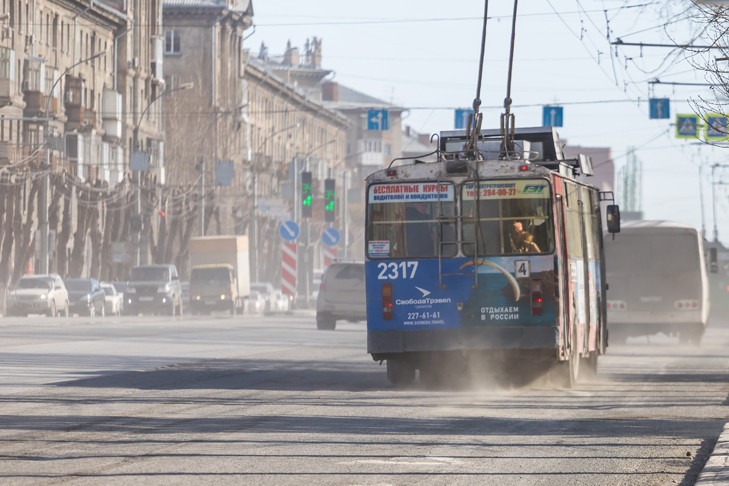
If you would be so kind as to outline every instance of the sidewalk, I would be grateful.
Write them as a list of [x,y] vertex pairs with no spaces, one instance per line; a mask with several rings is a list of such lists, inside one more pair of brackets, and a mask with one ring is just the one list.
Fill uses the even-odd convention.
[[695,484],[698,486],[710,486],[729,485],[729,423],[727,423],[718,439],[714,449],[711,455],[707,461]]

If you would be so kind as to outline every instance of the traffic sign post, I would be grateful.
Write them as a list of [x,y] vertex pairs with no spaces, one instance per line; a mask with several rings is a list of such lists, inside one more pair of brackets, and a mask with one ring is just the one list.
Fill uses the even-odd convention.
[[297,264],[298,260],[297,255],[297,244],[294,242],[287,242],[282,245],[282,272],[281,277],[282,293],[293,296],[295,296],[297,287]]
[[469,116],[475,112],[471,109],[456,109],[455,112],[454,129],[465,129],[467,126]]
[[670,118],[670,100],[667,98],[653,98],[649,100],[649,119],[666,119]]
[[340,239],[340,234],[338,230],[330,227],[325,229],[322,233],[321,238],[324,245],[331,247],[335,246],[339,243]]
[[300,229],[298,225],[293,221],[288,220],[280,224],[279,230],[281,237],[286,241],[292,241],[296,239],[300,233]]
[[676,114],[676,138],[699,138],[699,116],[694,114]]
[[389,130],[389,125],[388,110],[383,110],[369,109],[367,117],[367,130],[374,131],[385,131]]
[[719,114],[707,114],[705,117],[706,122],[705,131],[705,139],[708,141],[720,141],[729,139],[728,133],[727,135],[728,121],[727,115]]
[[542,125],[544,126],[563,127],[563,107],[559,106],[548,106],[543,107]]

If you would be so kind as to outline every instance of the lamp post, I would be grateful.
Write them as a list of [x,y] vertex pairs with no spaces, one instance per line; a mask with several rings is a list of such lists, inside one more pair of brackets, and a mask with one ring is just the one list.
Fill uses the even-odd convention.
[[[254,281],[259,281],[259,269],[260,265],[259,258],[258,229],[258,210],[257,205],[258,201],[257,188],[258,179],[255,158],[252,167],[253,182],[252,186],[253,192],[253,221],[254,265]],[[298,122],[286,127],[272,132],[261,141],[253,154],[256,159],[259,152],[271,138],[279,134],[298,127],[299,123]]]
[[[139,130],[144,116],[152,105],[158,100],[164,96],[177,91],[192,89],[195,85],[191,82],[181,84],[176,88],[163,91],[157,96],[150,100],[140,115],[133,129],[133,146],[135,151],[139,152]],[[135,170],[137,176],[136,187],[136,200],[137,217],[141,218],[141,178],[138,170]],[[141,228],[136,233],[136,246],[135,265],[141,264],[142,259]]]
[[46,160],[45,164],[41,190],[41,200],[39,206],[40,213],[39,216],[40,236],[41,240],[39,269],[41,274],[47,274],[49,271],[48,241],[49,233],[48,208],[49,184],[49,178],[51,166],[50,161],[50,148],[49,144],[50,128],[49,104],[53,91],[63,77],[78,65],[102,56],[107,54],[104,50],[91,56],[76,62],[64,70],[54,82],[46,95],[44,112],[45,118],[44,134],[46,149]]

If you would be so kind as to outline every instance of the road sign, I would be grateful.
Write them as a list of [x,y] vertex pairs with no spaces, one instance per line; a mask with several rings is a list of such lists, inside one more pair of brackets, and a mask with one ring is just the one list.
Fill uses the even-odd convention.
[[282,293],[289,295],[296,295],[297,281],[297,244],[294,242],[287,242],[282,245],[282,273],[281,275]]
[[367,117],[367,130],[384,131],[389,130],[388,110],[381,110],[369,109]]
[[670,100],[667,98],[651,98],[649,101],[649,119],[670,119]]
[[455,129],[465,129],[467,126],[469,116],[475,112],[471,109],[455,109],[455,118],[454,125]]
[[330,265],[337,259],[338,253],[337,248],[329,247],[323,247],[323,257],[324,269]]
[[706,122],[705,133],[705,139],[708,141],[727,140],[729,137],[727,133],[728,123],[727,115],[719,114],[707,114],[705,118]]
[[215,168],[215,186],[225,186],[229,187],[231,183],[235,176],[234,164],[233,160],[217,160]]
[[324,230],[321,235],[322,241],[326,246],[335,246],[339,243],[340,239],[340,234],[338,230],[334,228],[330,227]]
[[300,232],[299,226],[293,221],[288,220],[282,223],[279,228],[279,231],[282,238],[287,241],[292,241],[297,238]]
[[699,116],[694,114],[689,115],[687,114],[676,114],[676,138],[699,138]]
[[544,126],[563,127],[563,107],[559,106],[549,106],[543,106],[543,118],[542,125]]

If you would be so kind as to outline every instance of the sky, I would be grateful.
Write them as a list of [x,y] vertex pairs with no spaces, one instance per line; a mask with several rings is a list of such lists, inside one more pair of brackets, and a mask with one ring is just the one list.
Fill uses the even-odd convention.
[[[697,36],[702,27],[689,17],[697,12],[687,0],[523,0],[518,3],[511,90],[512,107],[517,127],[541,126],[543,105],[563,106],[563,125],[557,132],[572,145],[611,148],[617,174],[633,154],[642,166],[641,205],[645,218],[679,221],[705,230],[708,240],[713,240],[715,227],[720,241],[729,246],[729,168],[715,167],[713,186],[711,165],[729,165],[729,143],[708,143],[675,137],[675,115],[695,113],[702,99],[716,99],[704,72],[696,67],[702,55],[688,55],[686,50],[662,47],[616,46],[612,42],[652,44],[704,44],[706,40]],[[418,132],[430,134],[453,129],[455,108],[470,108],[476,99],[485,2],[470,0],[367,0],[253,0],[254,26],[245,41],[255,55],[263,42],[271,55],[282,55],[288,41],[303,52],[306,40],[316,37],[322,40],[322,68],[333,70],[331,80],[407,109],[403,123]],[[508,64],[514,3],[502,0],[489,2],[486,41],[480,97],[484,128],[498,128],[507,89]],[[650,119],[648,98],[670,98],[670,119]],[[669,83],[694,83],[699,85],[677,85]]]

